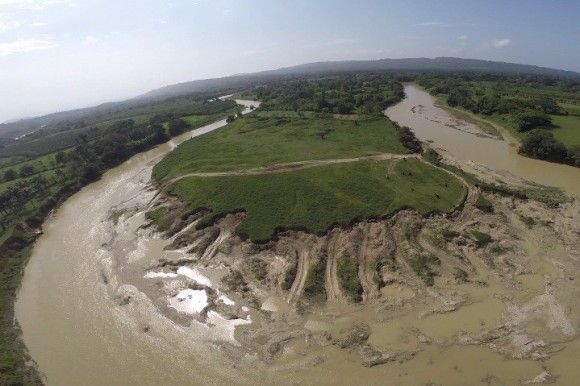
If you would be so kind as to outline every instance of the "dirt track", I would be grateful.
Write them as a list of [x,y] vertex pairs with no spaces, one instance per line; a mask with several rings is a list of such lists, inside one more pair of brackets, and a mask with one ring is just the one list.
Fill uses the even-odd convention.
[[298,267],[295,279],[291,288],[288,295],[287,303],[292,303],[298,300],[300,297],[304,288],[305,283],[309,268],[309,263],[308,254],[306,250],[299,252],[298,257]]
[[307,160],[276,164],[262,167],[220,172],[202,172],[185,174],[174,178],[164,183],[166,187],[182,179],[190,177],[215,177],[238,176],[246,176],[270,174],[300,170],[314,167],[337,164],[358,162],[368,160],[381,161],[395,159],[421,158],[419,154],[395,154],[384,153],[374,155],[351,158],[320,160]]

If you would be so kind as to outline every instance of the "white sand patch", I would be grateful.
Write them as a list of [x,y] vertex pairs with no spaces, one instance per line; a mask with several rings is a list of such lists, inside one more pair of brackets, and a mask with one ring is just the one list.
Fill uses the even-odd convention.
[[176,296],[169,298],[169,306],[175,309],[180,312],[185,313],[190,315],[200,313],[208,304],[208,298],[207,293],[203,290],[198,290],[186,289],[179,292]]
[[264,301],[261,306],[261,309],[265,311],[276,312],[279,310],[279,309],[274,298],[272,297],[270,297]]
[[179,275],[178,274],[171,272],[149,272],[143,277],[148,278],[175,278]]
[[228,320],[224,318],[218,313],[214,311],[210,311],[208,314],[207,323],[215,330],[217,337],[223,340],[231,343],[235,345],[240,346],[239,342],[236,341],[234,335],[236,326],[241,325],[251,324],[252,323],[250,315],[247,319],[238,319]]
[[231,306],[235,305],[235,302],[225,295],[223,294],[222,294],[217,298],[220,300],[226,305]]
[[182,266],[177,270],[177,274],[187,277],[191,279],[197,283],[197,284],[202,285],[209,287],[212,287],[212,282],[207,277],[202,274],[196,269]]

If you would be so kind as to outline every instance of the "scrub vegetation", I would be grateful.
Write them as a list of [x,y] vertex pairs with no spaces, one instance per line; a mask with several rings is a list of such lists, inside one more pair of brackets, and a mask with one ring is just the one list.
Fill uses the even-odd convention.
[[355,259],[344,256],[338,260],[337,269],[337,274],[340,280],[343,291],[347,294],[351,301],[355,302],[359,302],[362,300],[363,288],[359,281],[358,274],[359,267],[357,262]]

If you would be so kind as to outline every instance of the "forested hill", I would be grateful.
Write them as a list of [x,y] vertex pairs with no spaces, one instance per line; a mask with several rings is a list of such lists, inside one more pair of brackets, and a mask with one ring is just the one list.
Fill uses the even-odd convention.
[[187,82],[168,86],[151,91],[143,96],[150,97],[175,96],[193,92],[208,91],[212,89],[223,87],[246,87],[256,81],[288,75],[309,75],[329,73],[377,71],[415,71],[419,72],[428,71],[499,73],[508,74],[538,75],[555,77],[580,78],[580,73],[531,65],[471,59],[448,57],[432,58],[415,58],[348,61],[332,61],[311,63],[251,74],[236,75],[228,77]]

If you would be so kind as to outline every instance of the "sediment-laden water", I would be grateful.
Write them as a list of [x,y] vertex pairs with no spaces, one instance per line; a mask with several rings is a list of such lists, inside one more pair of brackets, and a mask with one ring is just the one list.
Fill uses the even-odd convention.
[[523,157],[517,153],[517,147],[509,142],[488,136],[475,124],[456,119],[443,109],[435,105],[435,98],[414,84],[405,84],[405,90],[406,98],[398,104],[387,109],[386,114],[389,118],[403,126],[409,126],[421,140],[432,142],[432,146],[437,149],[442,149],[453,157],[461,161],[473,161],[487,166],[499,172],[508,172],[520,178],[544,185],[559,187],[570,193],[580,196],[580,168]]

